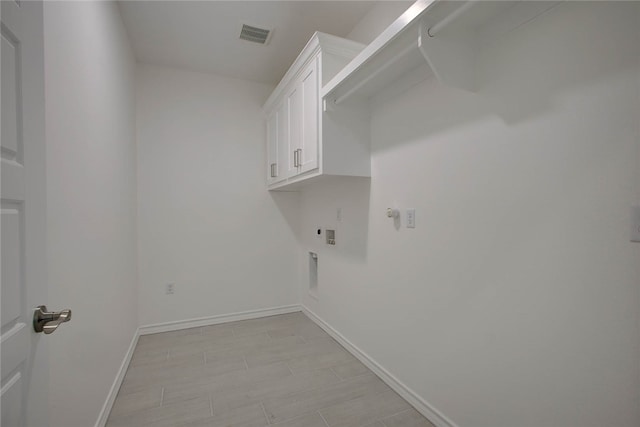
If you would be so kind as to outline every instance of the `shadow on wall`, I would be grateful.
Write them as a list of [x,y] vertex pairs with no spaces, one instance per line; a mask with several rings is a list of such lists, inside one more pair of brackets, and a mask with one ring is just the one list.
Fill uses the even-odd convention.
[[269,191],[268,193],[282,215],[285,221],[293,233],[298,238],[299,232],[298,234],[300,219],[299,208],[300,198],[298,192],[288,191]]
[[[367,257],[369,222],[370,178],[338,176],[323,179],[322,181],[310,183],[298,192],[270,192],[272,198],[290,227],[296,234],[298,243],[304,252],[313,251],[322,256],[326,256],[352,263],[366,263]],[[335,230],[335,245],[326,244],[326,229]],[[321,234],[316,233],[321,228]]]
[[[441,133],[493,117],[510,126],[529,121],[541,116],[552,115],[562,104],[564,95],[592,86],[610,77],[612,73],[622,73],[637,66],[640,59],[640,33],[637,29],[637,5],[634,13],[628,13],[633,5],[622,2],[594,2],[587,7],[567,2],[538,17],[534,25],[526,25],[477,50],[477,65],[478,90],[474,92],[448,87],[437,81],[426,64],[411,72],[408,80],[415,80],[403,89],[403,97],[397,91],[391,99],[376,97],[371,102],[375,109],[386,111],[394,108],[396,98],[401,98],[415,106],[409,110],[405,109],[397,120],[408,125],[389,129],[392,135],[377,135],[379,140],[390,141],[388,145],[371,148],[384,149],[420,139],[424,141],[428,136]],[[589,10],[596,8],[619,8],[619,15],[630,22],[606,24],[598,21],[600,15],[611,18],[612,14]],[[416,76],[421,73],[425,77],[417,83]],[[559,36],[557,28],[562,28],[563,33]],[[424,84],[424,78],[432,80]],[[596,28],[607,29],[604,33]]]
[[[336,256],[350,263],[367,263],[367,255],[369,228],[370,194],[371,180],[367,178],[349,177],[337,177],[318,187],[311,187],[308,193],[303,194],[303,201],[306,195],[313,198],[315,207],[322,206],[320,212],[324,221],[319,223],[326,229],[332,226],[336,233],[336,246],[327,245],[325,239],[314,238],[317,243],[318,239],[325,252],[330,251]],[[303,229],[303,240],[306,236],[306,229],[313,231],[317,226],[303,222],[308,227]],[[305,211],[306,218],[314,213]],[[317,197],[321,200],[319,205]]]

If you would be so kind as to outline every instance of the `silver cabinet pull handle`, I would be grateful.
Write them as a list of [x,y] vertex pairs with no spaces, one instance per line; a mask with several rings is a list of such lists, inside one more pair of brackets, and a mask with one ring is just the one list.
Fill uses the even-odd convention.
[[58,312],[48,312],[46,306],[42,305],[37,307],[34,312],[33,325],[35,332],[49,334],[53,333],[61,324],[71,320],[71,310],[69,309],[62,310]]
[[276,163],[272,163],[270,166],[271,169],[270,174],[271,177],[276,177],[276,171],[275,173]]
[[294,167],[297,167],[298,165],[298,161],[297,159],[298,155],[298,151],[296,150],[295,149],[293,153],[294,157]]
[[302,149],[296,149],[298,150],[295,150],[299,152],[298,157],[298,166],[302,166]]

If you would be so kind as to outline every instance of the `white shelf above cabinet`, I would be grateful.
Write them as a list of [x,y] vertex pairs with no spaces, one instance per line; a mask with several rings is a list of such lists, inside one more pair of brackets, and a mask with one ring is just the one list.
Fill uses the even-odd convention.
[[[556,6],[560,1],[515,0],[485,1],[418,0],[371,43],[365,47],[351,41],[316,33],[266,103],[265,108],[268,117],[298,82],[303,65],[313,58],[317,58],[318,91],[301,115],[305,121],[301,132],[297,125],[299,121],[294,113],[299,110],[295,98],[284,107],[288,109],[289,130],[283,138],[276,136],[278,148],[268,150],[270,157],[269,169],[281,173],[283,164],[289,164],[289,172],[284,176],[268,177],[268,189],[296,190],[313,182],[334,176],[370,177],[370,129],[367,111],[372,97],[391,94],[432,73],[443,84],[472,91],[479,88],[477,64],[481,57],[483,47]],[[311,135],[304,131],[314,124]],[[313,160],[312,166],[304,169],[309,160]],[[290,157],[280,159],[281,151]],[[304,150],[296,148],[301,140]]]
[[490,42],[556,6],[560,1],[486,1],[482,0],[464,1],[418,0],[322,88],[322,98],[330,105],[339,105],[350,99],[360,100],[369,98],[387,88],[415,69],[422,66],[426,73],[432,72],[441,83],[451,86],[473,91],[478,87],[476,67],[477,56],[482,45]]
[[329,103],[341,104],[345,100],[353,96],[357,98],[368,97],[376,93],[394,81],[402,74],[424,63],[424,58],[417,47],[418,29],[417,23],[429,7],[433,6],[435,0],[418,0],[364,49],[323,87],[321,92],[324,100]]

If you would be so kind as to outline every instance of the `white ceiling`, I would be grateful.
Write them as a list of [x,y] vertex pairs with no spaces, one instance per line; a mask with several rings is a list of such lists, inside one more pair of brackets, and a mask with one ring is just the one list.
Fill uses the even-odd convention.
[[[373,5],[373,1],[119,1],[120,9],[135,54],[139,62],[177,67],[195,71],[208,72],[276,85],[315,30],[345,37]],[[241,22],[260,27],[274,29],[270,42],[265,46],[238,39]]]

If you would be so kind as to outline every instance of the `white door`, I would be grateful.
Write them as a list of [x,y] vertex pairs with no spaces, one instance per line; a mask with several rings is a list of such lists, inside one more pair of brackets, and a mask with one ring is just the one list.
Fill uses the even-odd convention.
[[299,173],[307,172],[318,168],[318,160],[319,138],[318,127],[320,110],[319,105],[318,58],[317,55],[303,71],[301,79],[300,89],[302,101],[302,133],[300,141],[299,169]]
[[48,410],[48,376],[47,337],[34,332],[32,324],[34,306],[46,303],[46,253],[44,109],[43,19],[41,2],[8,0],[1,2],[1,172],[1,296],[1,427],[46,427]]

